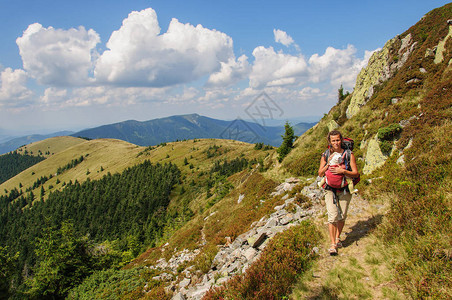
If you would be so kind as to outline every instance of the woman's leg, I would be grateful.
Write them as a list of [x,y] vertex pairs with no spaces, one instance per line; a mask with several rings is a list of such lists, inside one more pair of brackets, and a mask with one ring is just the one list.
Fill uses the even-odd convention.
[[336,244],[336,240],[338,229],[337,223],[329,223],[328,226],[329,230],[329,234],[331,245],[335,245]]
[[352,196],[350,193],[345,193],[347,194],[340,193],[339,197],[338,195],[339,201],[340,210],[341,214],[340,219],[337,223],[337,229],[335,238],[335,242],[340,239],[340,236],[344,227],[346,218],[347,216],[349,204]]

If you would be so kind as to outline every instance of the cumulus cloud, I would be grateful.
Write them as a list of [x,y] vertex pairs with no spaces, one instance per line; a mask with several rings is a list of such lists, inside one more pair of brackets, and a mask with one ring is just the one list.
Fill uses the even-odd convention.
[[346,49],[336,49],[332,47],[328,47],[323,55],[313,54],[309,60],[311,81],[316,82],[328,80],[334,85],[338,86],[342,84],[346,87],[351,88],[354,84],[358,73],[366,64],[372,52],[366,51],[365,57],[362,59],[356,57],[356,48],[352,45],[348,45]]
[[289,36],[286,32],[279,29],[274,29],[273,32],[274,34],[275,42],[280,43],[287,47],[294,43],[294,41],[291,36]]
[[18,105],[21,101],[29,99],[32,96],[33,92],[26,87],[26,84],[28,76],[24,70],[18,69],[14,70],[10,68],[5,68],[0,74],[0,105],[10,106],[13,107]]
[[124,20],[120,29],[112,34],[107,44],[108,49],[102,54],[97,62],[94,73],[98,82],[126,86],[147,86],[160,87],[193,81],[201,77],[219,71],[222,62],[227,63],[234,57],[232,39],[224,33],[214,30],[207,29],[200,25],[195,26],[181,23],[173,18],[166,33],[160,34],[160,29],[155,11],[149,8],[138,12],[133,12]]
[[207,86],[219,86],[223,87],[232,85],[243,79],[248,75],[251,70],[251,67],[248,61],[248,57],[246,55],[242,55],[236,60],[232,57],[226,62],[221,62],[221,67],[220,71],[215,73],[211,74],[207,82]]
[[40,101],[43,105],[50,106],[50,105],[63,102],[66,98],[68,94],[68,93],[67,89],[64,89],[53,87],[49,88],[48,88],[44,91],[44,95],[40,96]]
[[93,66],[93,61],[96,56],[95,47],[100,41],[99,35],[93,29],[87,30],[81,26],[78,29],[72,28],[68,30],[56,29],[52,27],[44,28],[40,23],[35,23],[28,26],[21,37],[17,38],[16,42],[19,48],[23,63],[23,66],[30,76],[36,79],[38,83],[56,86],[70,86],[83,85],[87,83],[89,74]]
[[73,89],[67,98],[67,100],[62,103],[62,106],[84,106],[97,105],[116,106],[131,105],[139,103],[158,101],[160,102],[168,96],[169,88],[163,88],[133,87],[121,87],[99,86],[94,87],[89,87]]
[[362,68],[366,66],[368,60],[374,51],[366,51],[363,59],[356,57],[357,49],[352,45],[348,45],[346,49],[336,49],[332,47],[328,47],[323,55],[314,54],[306,61],[302,54],[296,55],[287,54],[282,51],[277,52],[271,47],[267,48],[260,46],[254,49],[253,54],[255,58],[249,78],[249,86],[254,89],[261,89],[266,87],[285,86],[294,86],[305,85],[309,83],[329,82],[332,86],[338,86],[342,84],[347,88],[352,88],[355,83],[356,77]]
[[262,88],[266,86],[282,85],[293,84],[297,81],[297,77],[299,77],[307,75],[307,64],[305,58],[301,55],[296,56],[274,51],[273,47],[266,48],[260,45],[259,47],[255,48],[253,52],[255,59],[249,79],[250,88]]

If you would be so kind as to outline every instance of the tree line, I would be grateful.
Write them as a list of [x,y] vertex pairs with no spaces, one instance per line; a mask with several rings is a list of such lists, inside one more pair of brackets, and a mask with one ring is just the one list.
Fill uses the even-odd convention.
[[24,155],[20,154],[16,151],[15,151],[0,156],[0,184],[4,182],[30,167],[36,164],[45,159],[45,158],[40,156]]

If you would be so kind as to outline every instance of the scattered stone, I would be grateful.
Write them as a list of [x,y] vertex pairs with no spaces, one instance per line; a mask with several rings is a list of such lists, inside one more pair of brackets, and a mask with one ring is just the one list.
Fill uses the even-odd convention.
[[410,84],[420,82],[421,80],[417,78],[412,78],[414,79],[411,79],[406,82],[406,84]]
[[292,221],[294,218],[293,214],[288,214],[284,216],[280,221],[281,225],[285,225]]
[[251,260],[257,255],[257,251],[253,248],[251,247],[249,248],[245,251],[244,256],[245,256],[247,260]]
[[260,233],[258,233],[258,234],[252,237],[248,240],[248,243],[251,247],[256,248],[263,243],[267,236],[268,235],[264,232]]
[[185,278],[179,283],[179,287],[182,288],[184,288],[188,286],[191,282],[191,279],[189,278]]
[[419,70],[421,73],[427,73],[427,70],[426,69],[421,67]]
[[391,101],[392,104],[394,104],[398,103],[399,99],[400,98],[392,98]]
[[186,299],[182,293],[180,292],[178,293],[172,297],[172,300],[184,300]]
[[283,204],[279,206],[276,206],[274,209],[277,211],[284,209],[286,206],[286,204]]
[[240,194],[238,199],[237,202],[237,203],[241,203],[245,196],[244,194]]
[[404,155],[402,155],[397,159],[396,163],[400,165],[405,165]]
[[313,254],[318,255],[319,255],[320,251],[318,247],[313,247],[312,252]]
[[265,223],[264,227],[269,228],[276,226],[277,226],[278,222],[277,219],[273,218],[270,218],[266,224]]

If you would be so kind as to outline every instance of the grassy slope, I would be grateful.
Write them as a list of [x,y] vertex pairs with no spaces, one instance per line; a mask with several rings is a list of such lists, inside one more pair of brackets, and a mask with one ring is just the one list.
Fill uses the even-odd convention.
[[31,155],[39,155],[44,157],[48,157],[55,154],[65,150],[73,146],[77,145],[86,141],[86,140],[79,138],[68,136],[58,136],[60,137],[55,137],[32,143],[18,148],[17,151],[20,153],[27,151]]

